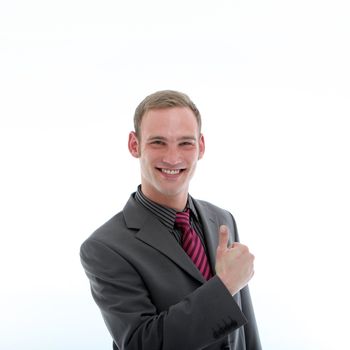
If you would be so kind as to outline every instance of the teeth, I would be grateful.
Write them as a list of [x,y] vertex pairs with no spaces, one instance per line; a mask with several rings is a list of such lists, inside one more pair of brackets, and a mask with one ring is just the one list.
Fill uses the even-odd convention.
[[176,170],[162,169],[162,172],[168,174],[172,175],[179,174],[180,170],[178,169]]

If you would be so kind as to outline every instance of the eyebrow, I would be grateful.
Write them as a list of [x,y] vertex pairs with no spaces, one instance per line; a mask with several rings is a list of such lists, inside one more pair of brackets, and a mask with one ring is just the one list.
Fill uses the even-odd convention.
[[[189,140],[193,141],[197,141],[197,138],[194,136],[183,136],[179,138],[178,137],[177,141],[189,141]],[[166,137],[160,136],[152,136],[147,139],[148,142],[158,140],[162,141],[166,141],[167,139]]]

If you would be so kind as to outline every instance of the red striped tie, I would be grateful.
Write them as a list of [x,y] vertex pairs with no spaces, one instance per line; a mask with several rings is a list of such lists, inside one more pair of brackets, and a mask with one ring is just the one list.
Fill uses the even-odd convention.
[[203,246],[199,237],[195,230],[191,227],[190,222],[190,217],[189,208],[184,212],[178,212],[176,215],[175,224],[181,229],[182,233],[182,246],[188,255],[192,260],[204,277],[207,280],[212,277],[210,266]]

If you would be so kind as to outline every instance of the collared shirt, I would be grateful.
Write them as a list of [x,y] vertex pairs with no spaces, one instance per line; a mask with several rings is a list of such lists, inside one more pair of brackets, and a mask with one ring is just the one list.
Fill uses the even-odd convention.
[[[177,212],[175,209],[163,206],[151,200],[144,195],[141,190],[141,186],[138,186],[137,192],[135,194],[135,200],[141,204],[155,215],[160,222],[167,227],[169,231],[174,237],[179,244],[181,244],[181,237],[182,233],[175,225],[176,214]],[[187,204],[185,209],[190,208],[190,223],[200,238],[206,252],[207,251],[204,237],[202,228],[198,214],[194,205],[192,197],[189,194]]]

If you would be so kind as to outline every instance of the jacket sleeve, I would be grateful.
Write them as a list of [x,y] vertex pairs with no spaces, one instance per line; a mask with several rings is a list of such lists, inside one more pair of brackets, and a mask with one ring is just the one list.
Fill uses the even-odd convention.
[[[115,251],[98,240],[90,238],[81,245],[81,261],[90,282],[93,297],[100,309],[108,329],[119,349],[136,350],[152,349],[175,350],[190,350],[201,349],[219,340],[246,323],[246,319],[239,307],[219,278],[215,276],[167,310],[159,312],[153,303],[141,276],[133,266]],[[176,280],[173,287],[176,288]]]
[[256,321],[254,311],[248,286],[247,286],[241,290],[242,310],[244,314],[248,321],[244,328],[245,332],[246,350],[261,350],[261,345]]
[[[241,290],[240,293],[242,307],[242,311],[246,318],[247,322],[244,327],[245,338],[246,348],[248,350],[262,350],[261,346],[258,329],[252,302],[250,294],[249,287],[247,286]],[[236,223],[234,218],[230,212],[230,214],[233,224],[233,229],[234,235],[233,240],[239,243],[239,237]]]

